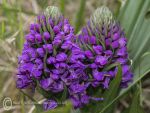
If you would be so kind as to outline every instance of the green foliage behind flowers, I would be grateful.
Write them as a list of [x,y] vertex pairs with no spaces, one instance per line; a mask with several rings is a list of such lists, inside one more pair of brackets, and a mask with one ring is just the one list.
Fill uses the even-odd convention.
[[[118,15],[117,19],[118,19],[128,39],[128,50],[129,54],[130,62],[132,66],[132,70],[134,73],[134,79],[132,83],[130,83],[129,87],[120,91],[120,93],[115,94],[115,90],[114,92],[115,96],[103,96],[102,93],[106,94],[103,90],[97,91],[97,94],[94,94],[95,98],[97,95],[101,97],[105,97],[104,101],[94,102],[92,101],[90,104],[80,110],[76,110],[72,109],[71,103],[66,104],[66,106],[60,106],[57,108],[46,112],[48,113],[55,112],[55,113],[59,112],[70,113],[80,113],[84,112],[87,113],[90,111],[97,113],[111,113],[116,110],[123,111],[126,113],[130,113],[135,112],[140,113],[144,113],[141,104],[136,103],[141,103],[146,100],[142,95],[142,82],[147,80],[142,81],[142,78],[148,77],[148,74],[150,70],[150,62],[149,58],[150,54],[149,47],[150,40],[149,33],[150,28],[149,27],[150,20],[149,17],[149,11],[150,1],[148,0],[142,1],[144,0],[137,0],[136,2],[133,0],[127,0],[125,1],[121,1],[121,6]],[[16,1],[17,5],[13,6],[7,4],[7,0],[3,0],[4,4],[1,5],[0,10],[0,15],[4,10],[4,20],[0,25],[1,30],[0,32],[1,42],[1,46],[3,50],[7,52],[7,57],[4,58],[5,52],[2,52],[0,59],[4,59],[2,63],[0,60],[0,69],[3,71],[7,71],[14,75],[15,69],[17,62],[16,57],[18,54],[18,48],[22,48],[23,41],[24,36],[22,35],[26,34],[26,29],[29,29],[24,26],[27,18],[23,18],[27,16],[32,17],[40,6],[43,7],[47,7],[48,1],[46,0],[41,4],[41,0],[38,0],[38,4],[36,7],[34,0],[32,3],[34,8],[29,11],[25,11],[28,10],[17,6],[22,2],[17,2]],[[84,25],[83,21],[85,21],[85,15],[82,14],[87,14],[86,8],[88,5],[88,9],[92,9],[89,4],[89,1],[84,0],[86,1],[82,1],[81,7],[78,12],[75,20],[82,21],[80,22],[74,22],[78,32],[80,29],[81,25]],[[130,102],[130,106],[126,109],[121,109],[117,105],[121,106],[120,100],[124,97],[130,98],[128,94],[132,94],[132,97],[129,102]],[[61,7],[59,4],[61,11],[65,14],[68,8],[66,7],[69,2],[68,0],[61,0]],[[7,87],[7,83],[10,84],[6,81],[2,92],[8,94],[5,90]],[[110,88],[106,92],[110,95],[112,89],[110,84]],[[4,49],[5,47],[10,48],[14,51],[12,55],[9,49]],[[24,113],[24,109],[26,109],[26,106],[22,105],[22,113]],[[14,40],[15,42],[14,37],[18,37],[16,41],[17,46],[15,46]],[[38,96],[37,100],[41,99],[37,92],[35,98]],[[43,107],[41,106],[37,106],[37,111],[42,112],[38,109]],[[11,35],[12,37],[4,41],[5,37],[9,37]],[[118,64],[115,64],[108,67],[111,68],[114,66],[118,66]],[[30,96],[25,90],[26,95]],[[9,69],[5,68],[9,65]],[[1,72],[3,77],[5,74]],[[28,98],[32,100],[32,96]],[[68,18],[71,15],[67,14]],[[65,92],[62,94],[66,95]],[[17,31],[18,27],[20,29]],[[8,57],[8,55],[11,56],[12,57]],[[96,92],[96,90],[91,91]],[[144,98],[145,99],[141,99],[141,97]],[[29,3],[27,2],[25,5]],[[117,82],[117,80],[113,82]],[[12,45],[15,47],[10,46]],[[11,0],[14,1],[16,0]],[[127,100],[122,100],[125,101]],[[31,113],[31,109],[30,112]]]

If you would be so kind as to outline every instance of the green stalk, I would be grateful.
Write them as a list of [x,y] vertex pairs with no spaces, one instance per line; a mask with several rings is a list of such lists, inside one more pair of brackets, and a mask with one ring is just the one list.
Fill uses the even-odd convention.
[[[3,10],[12,12],[16,13],[20,12],[20,10],[16,8],[9,7],[7,6],[3,3],[4,4],[0,4],[0,9],[4,9]],[[35,13],[23,10],[21,13],[24,13],[30,15],[38,15],[36,14]]]
[[[21,50],[22,50],[23,42],[24,44],[24,39],[23,26],[22,18],[20,14],[20,19],[19,28],[20,33],[19,37],[19,41],[18,39],[19,43],[18,42],[19,46],[18,44],[19,48]],[[22,12],[20,7],[20,12],[19,13],[21,14]]]
[[86,0],[81,0],[80,3],[80,7],[76,15],[75,26],[75,32],[77,33],[79,30],[84,21],[84,14],[85,8]]
[[4,39],[5,26],[5,24],[3,20],[1,27],[1,38]]
[[21,113],[25,113],[25,109],[24,100],[24,96],[22,92],[21,95]]
[[60,0],[60,9],[63,14],[65,13],[65,4],[66,0]]

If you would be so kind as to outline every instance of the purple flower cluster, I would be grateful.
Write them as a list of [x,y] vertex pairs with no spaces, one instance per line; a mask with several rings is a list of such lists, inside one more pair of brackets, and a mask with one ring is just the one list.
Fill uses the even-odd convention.
[[121,85],[122,87],[126,87],[132,78],[132,74],[129,67],[128,62],[128,56],[127,49],[126,45],[127,41],[123,32],[120,27],[117,23],[106,26],[104,25],[100,28],[92,29],[90,24],[83,28],[81,33],[78,36],[74,35],[74,29],[69,23],[67,19],[64,19],[61,15],[57,19],[49,16],[49,17],[42,15],[37,17],[37,23],[31,24],[30,27],[30,32],[25,37],[25,41],[23,50],[21,56],[19,56],[18,61],[19,64],[18,69],[17,78],[16,82],[17,88],[22,89],[30,87],[36,88],[37,87],[47,92],[52,97],[47,99],[47,96],[43,95],[47,100],[43,104],[44,110],[53,109],[59,105],[56,100],[63,99],[57,97],[64,97],[64,91],[65,93],[65,100],[70,99],[75,109],[82,107],[87,104],[92,100],[97,101],[103,100],[103,98],[97,97],[90,95],[89,89],[100,88],[106,89],[109,88],[109,83],[115,76],[117,72],[117,65],[107,70],[107,67],[116,63],[120,63],[122,65],[123,75]]
[[[86,74],[92,78],[92,80],[91,85],[94,87],[103,86],[101,87],[105,89],[109,88],[109,84],[112,78],[114,78],[117,73],[117,64],[121,64],[122,70],[122,76],[121,87],[127,87],[129,82],[131,82],[133,77],[133,75],[131,71],[128,57],[127,46],[127,39],[126,39],[123,31],[120,26],[117,22],[111,23],[111,24],[107,26],[108,25],[103,24],[101,28],[97,27],[94,29],[92,29],[90,21],[87,26],[83,28],[81,34],[78,35],[78,41],[81,48],[83,48],[84,52],[85,58],[80,60],[83,64],[87,66],[87,67],[85,70]],[[111,68],[109,69],[108,70],[109,65]]]
[[65,69],[68,67],[67,62],[69,55],[68,53],[73,46],[72,42],[74,39],[73,27],[69,24],[68,20],[62,18],[64,17],[61,17],[58,23],[54,19],[50,18],[46,18],[46,16],[42,15],[43,16],[38,16],[37,20],[38,22],[30,25],[30,33],[25,36],[25,40],[26,39],[22,53],[22,55],[18,58],[19,64],[17,78],[17,87],[20,88],[25,88],[29,86],[31,84],[36,81],[38,81],[41,87],[48,90],[52,90],[54,92],[59,92],[63,90],[63,83],[59,81],[60,82],[55,82],[59,80],[61,74],[64,73]]
[[[79,61],[75,62],[77,58],[84,57],[84,55],[80,54],[80,50],[79,46],[75,43],[75,40],[76,36],[74,35],[74,31],[73,27],[69,24],[68,20],[61,17],[60,16],[59,21],[56,21],[56,19],[49,17],[48,19],[46,16],[42,15],[37,17],[37,23],[31,24],[30,27],[30,33],[25,36],[25,41],[23,50],[21,56],[19,56],[18,61],[19,65],[18,67],[18,71],[16,79],[17,79],[16,82],[17,88],[23,89],[25,88],[32,87],[34,88],[39,87],[45,91],[49,92],[51,95],[51,92],[55,98],[55,95],[59,94],[63,95],[64,90],[67,94],[66,99],[69,98],[73,100],[74,106],[75,108],[80,107],[81,107],[81,104],[78,104],[80,100],[78,96],[78,95],[86,99],[81,99],[83,104],[88,103],[89,99],[89,98],[86,94],[86,90],[89,85],[91,84],[87,83],[89,82],[85,83],[82,81],[87,81],[88,78],[89,77],[81,72],[87,67],[84,65]],[[49,99],[44,102],[44,109],[51,109],[57,107],[56,100],[52,100],[48,98]]]

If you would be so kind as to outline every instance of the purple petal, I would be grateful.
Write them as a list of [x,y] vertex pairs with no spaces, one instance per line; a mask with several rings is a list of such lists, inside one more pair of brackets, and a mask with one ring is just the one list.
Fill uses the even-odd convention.
[[127,42],[126,38],[121,38],[120,37],[119,42],[120,47],[124,47],[125,46]]
[[53,80],[50,78],[45,78],[47,79],[40,80],[40,84],[43,89],[48,90],[49,86],[53,83]]
[[51,91],[55,93],[56,93],[60,92],[64,90],[64,86],[62,81],[60,82],[55,82],[51,88]]
[[123,74],[126,74],[130,69],[128,65],[124,65],[123,67],[122,65],[122,70]]
[[69,24],[65,24],[64,27],[64,33],[69,33],[70,31],[70,25]]
[[26,40],[32,43],[36,42],[35,41],[35,37],[33,35],[29,34],[25,36]]
[[96,70],[95,68],[92,73],[93,73],[94,80],[95,79],[98,81],[100,81],[104,79],[104,76],[102,72],[98,72],[97,68]]
[[91,36],[90,39],[90,43],[92,44],[96,44],[96,37],[95,36]]
[[17,75],[16,85],[18,89],[19,87],[21,89],[25,88],[30,85],[31,81],[32,80],[28,80],[30,79],[25,75]]
[[128,48],[124,47],[120,49],[118,49],[117,54],[119,56],[125,56],[127,53],[127,49]]
[[107,64],[108,60],[107,61],[107,57],[103,56],[97,56],[95,60],[95,63],[102,65],[103,65]]
[[87,88],[83,85],[77,84],[71,84],[70,88],[69,88],[72,94],[73,93],[81,93],[85,91],[86,89]]
[[100,101],[104,100],[104,98],[92,97],[90,97],[90,99],[96,101]]
[[110,79],[109,77],[106,77],[103,83],[103,85],[104,89],[108,89],[109,85]]
[[115,33],[112,38],[114,39],[112,40],[117,40],[120,36],[120,34],[119,33]]
[[58,105],[56,101],[52,100],[47,100],[43,102],[43,107],[45,111],[53,109],[57,107]]
[[59,33],[60,31],[60,27],[58,26],[54,26],[53,30],[55,34]]
[[43,46],[44,50],[46,51],[47,49],[47,52],[51,53],[53,49],[52,44],[46,44],[44,45]]
[[90,50],[86,50],[88,51],[85,51],[85,56],[90,59],[91,58],[93,58],[93,55],[91,51]]
[[56,61],[62,62],[66,60],[67,59],[67,55],[65,53],[61,53],[56,56]]
[[75,109],[80,108],[82,105],[80,100],[78,96],[74,95],[76,96],[71,96],[70,99]]
[[81,96],[81,102],[84,104],[88,104],[89,102],[89,96],[85,94]]
[[43,48],[37,48],[37,50],[36,50],[38,54],[40,57],[44,57],[45,53]]
[[114,48],[114,49],[119,47],[119,43],[118,40],[113,42],[112,43],[112,48]]
[[54,57],[50,57],[47,59],[47,63],[50,64],[54,64],[56,61]]
[[94,50],[96,54],[101,54],[102,50],[103,50],[102,46],[98,45],[99,46],[93,46],[93,50]]
[[44,32],[44,34],[43,34],[45,39],[48,40],[50,39],[50,35],[49,32]]
[[42,36],[40,34],[36,34],[35,37],[36,41],[39,43],[43,42],[42,41]]
[[36,78],[39,79],[41,77],[42,73],[43,72],[37,69],[33,69],[32,71],[32,75]]

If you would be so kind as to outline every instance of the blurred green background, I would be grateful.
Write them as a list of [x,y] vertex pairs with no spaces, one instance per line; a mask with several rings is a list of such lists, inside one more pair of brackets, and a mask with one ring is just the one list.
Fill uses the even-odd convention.
[[[32,105],[27,105],[21,104],[25,101],[30,103],[30,100],[26,98],[24,99],[24,96],[16,89],[15,82],[15,77],[17,65],[17,56],[22,53],[21,52],[22,47],[24,40],[24,35],[28,32],[30,23],[34,22],[36,15],[42,13],[44,9],[48,6],[54,6],[52,5],[59,7],[63,14],[63,15],[69,19],[71,24],[75,27],[75,32],[77,33],[83,25],[85,25],[90,16],[94,11],[97,7],[104,5],[108,6],[113,12],[115,16],[119,15],[120,17],[118,17],[119,19],[123,17],[124,16],[120,16],[119,14],[119,10],[121,7],[121,3],[124,4],[126,0],[70,0],[0,0],[0,113],[27,113],[31,109]],[[150,78],[148,73],[147,76],[142,79],[142,95],[141,93],[143,107],[146,113],[150,113]],[[130,106],[129,104],[132,97],[132,92],[131,90],[124,98],[120,100],[118,105],[116,108],[115,113],[122,113],[123,109],[127,108]],[[16,106],[13,106],[11,110],[7,111],[6,112],[3,108],[3,102],[2,102],[5,97],[10,97],[13,101],[15,105]],[[43,98],[38,94],[38,93],[33,97],[39,100]],[[150,15],[149,11],[145,16],[148,20],[150,16]],[[123,25],[128,27],[129,23],[128,24],[121,22]],[[127,37],[129,35],[130,29],[127,33]],[[140,14],[140,10],[139,10],[136,15]],[[142,5],[147,0],[143,0]],[[31,91],[25,91],[31,94]],[[140,1],[142,0],[135,0],[135,2]],[[129,19],[132,19],[130,16],[129,17]],[[139,7],[135,10],[138,10]],[[132,7],[136,7],[136,5]],[[126,18],[125,22],[128,18]],[[130,12],[129,10],[128,13]]]

